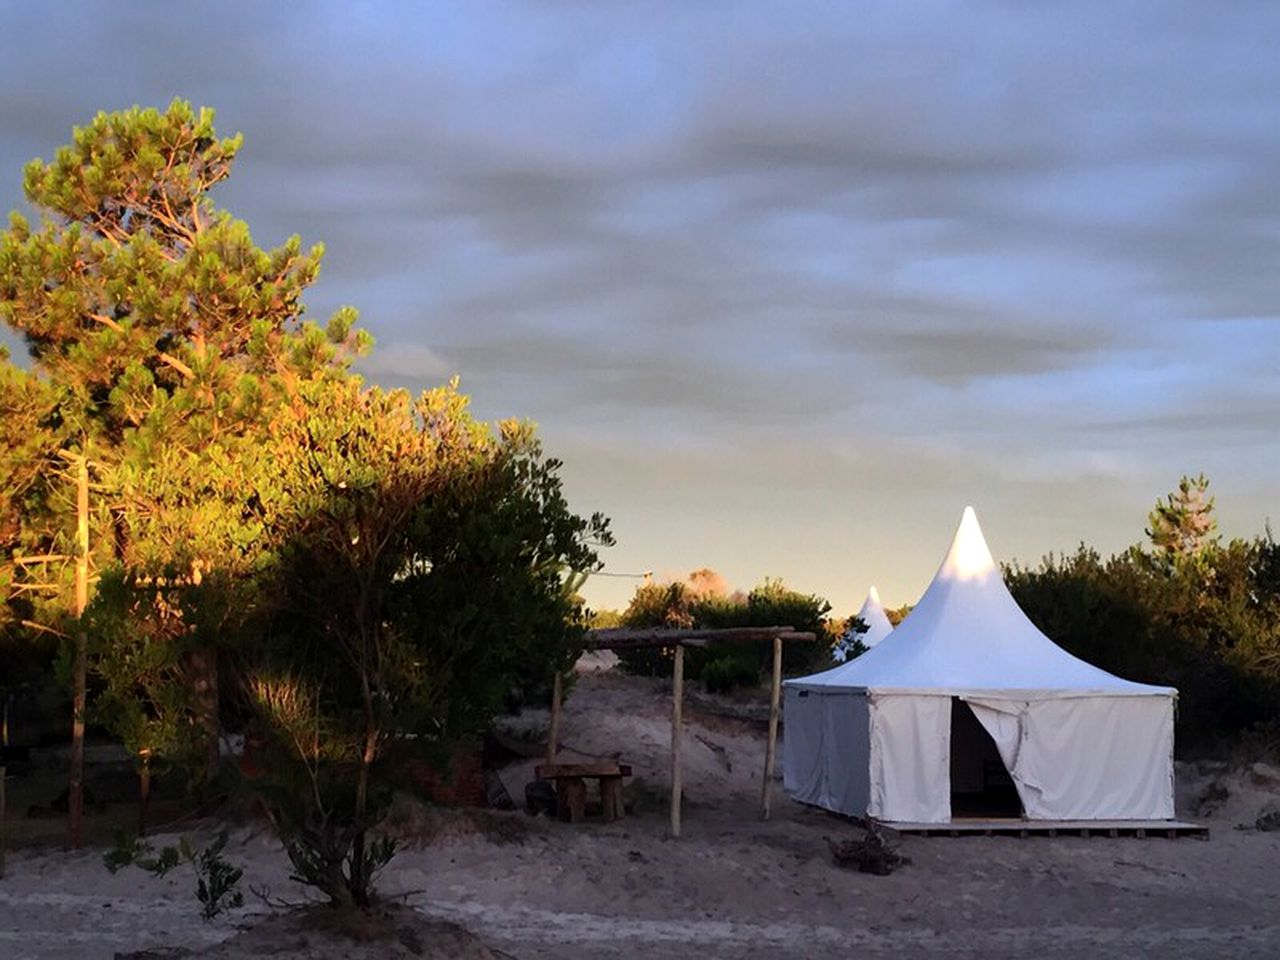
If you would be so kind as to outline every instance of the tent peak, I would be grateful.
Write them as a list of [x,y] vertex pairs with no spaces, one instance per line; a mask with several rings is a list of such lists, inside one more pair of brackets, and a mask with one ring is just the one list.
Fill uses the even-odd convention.
[[857,616],[866,626],[866,631],[858,637],[867,648],[873,648],[890,633],[893,628],[886,615],[876,587],[872,586],[869,590],[866,598]]
[[983,579],[999,573],[972,506],[966,506],[951,545],[939,571],[939,578],[961,581]]

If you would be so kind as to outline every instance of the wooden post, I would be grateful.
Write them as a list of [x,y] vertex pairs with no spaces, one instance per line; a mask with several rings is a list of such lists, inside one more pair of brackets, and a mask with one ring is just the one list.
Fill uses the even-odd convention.
[[[183,664],[193,692],[193,708],[200,747],[198,775],[201,794],[209,795],[220,771],[220,729],[218,675],[218,649],[207,645],[185,652]],[[197,586],[200,581],[198,574],[190,581]]]
[[80,622],[76,630],[73,666],[73,725],[71,751],[68,804],[70,839],[73,848],[80,848],[83,840],[84,758],[84,745],[86,702],[87,638],[83,620],[88,601],[89,528],[88,469],[87,459],[82,453],[76,461],[77,495],[77,537],[75,583],[75,615]]
[[6,799],[7,751],[9,744],[9,695],[6,691],[0,715],[0,878],[4,878],[6,867],[7,831],[7,803]]
[[581,822],[585,818],[586,790],[585,780],[581,777],[566,777],[558,779],[556,783],[558,806],[561,818],[573,823]]
[[682,776],[680,752],[682,720],[684,660],[684,646],[677,644],[674,656],[672,690],[671,774],[670,830],[673,837],[678,839],[681,835],[681,810]]
[[625,808],[622,788],[624,779],[620,776],[603,776],[598,779],[600,788],[602,808],[602,816],[605,822],[611,822],[622,819],[625,815]]
[[7,825],[6,782],[7,767],[0,759],[0,878],[5,877],[6,867]]
[[146,834],[148,814],[151,790],[151,772],[150,765],[151,749],[145,747],[140,751],[141,765],[139,773],[139,808],[138,831],[139,838]]
[[555,764],[557,757],[561,707],[562,701],[562,681],[560,672],[557,670],[554,677],[547,749],[547,764]]
[[782,638],[776,635],[773,640],[773,655],[769,722],[764,772],[761,795],[761,819],[768,820],[771,814],[771,789],[775,763],[775,752],[780,710],[782,659]]

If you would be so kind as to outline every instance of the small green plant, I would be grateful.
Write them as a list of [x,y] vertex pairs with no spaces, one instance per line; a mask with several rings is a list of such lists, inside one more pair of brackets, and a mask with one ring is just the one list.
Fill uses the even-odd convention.
[[163,877],[184,862],[190,865],[197,881],[196,896],[202,906],[201,918],[209,922],[225,910],[243,906],[244,900],[239,885],[243,872],[222,857],[228,838],[227,831],[222,831],[210,846],[198,850],[183,836],[177,846],[163,846],[158,852],[142,839],[122,832],[117,836],[116,846],[103,855],[104,866],[113,874],[129,866],[135,866],[157,877]]

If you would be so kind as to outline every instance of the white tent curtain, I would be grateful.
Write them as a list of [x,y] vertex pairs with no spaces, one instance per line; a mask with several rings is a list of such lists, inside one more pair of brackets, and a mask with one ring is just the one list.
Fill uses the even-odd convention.
[[1169,819],[1173,817],[1173,712],[1168,699],[1156,697],[1081,697],[1023,701],[964,698],[993,740],[1016,785],[1026,816],[1031,819]]
[[950,748],[951,696],[917,695],[894,696],[870,694],[868,698],[870,725],[870,784],[868,814],[880,820],[922,823],[940,823],[950,821]]
[[968,697],[961,697],[993,740],[1003,764],[1013,779],[1025,812],[1028,808],[1027,797],[1028,789],[1021,778],[1026,772],[1019,769],[1019,758],[1024,732],[1023,717],[1028,706],[1026,702],[1002,700],[985,700]]

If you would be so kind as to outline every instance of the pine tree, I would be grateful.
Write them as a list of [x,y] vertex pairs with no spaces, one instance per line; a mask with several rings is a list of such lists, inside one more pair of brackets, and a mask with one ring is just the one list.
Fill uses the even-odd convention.
[[[43,214],[37,227],[15,212],[0,239],[0,318],[24,336],[34,376],[52,409],[45,415],[61,452],[87,459],[94,467],[92,568],[126,570],[132,582],[164,587],[189,583],[214,556],[223,561],[228,539],[244,538],[203,506],[202,496],[235,474],[239,454],[259,440],[274,404],[285,402],[297,382],[315,377],[346,376],[346,359],[368,346],[368,336],[354,330],[355,311],[340,310],[324,330],[304,320],[303,291],[317,276],[323,248],[304,249],[296,236],[272,251],[256,247],[246,224],[214,206],[209,193],[230,174],[242,138],[217,138],[212,113],[175,100],[165,112],[139,108],[97,116],[47,163],[36,159],[25,168],[25,197]],[[135,625],[157,625],[154,635],[193,688],[209,765],[217,763],[217,634],[200,635],[197,624],[176,619],[177,603],[153,589],[151,616],[143,616],[137,596],[130,604]],[[20,471],[42,462],[19,509],[8,514],[26,553],[64,557],[71,522],[49,462],[14,449],[10,468]],[[48,597],[41,616],[20,618],[32,629],[61,630],[75,597],[66,590]],[[11,580],[21,581],[26,572],[11,565]],[[14,583],[10,590],[31,592],[32,583]]]
[[44,499],[25,494],[0,503],[6,538],[22,545],[65,539],[66,518],[53,463],[88,454],[95,468],[94,537],[98,595],[77,628],[91,627],[101,715],[137,755],[176,763],[216,745],[217,693],[197,685],[216,676],[204,652],[228,645],[239,714],[268,772],[250,785],[269,809],[299,875],[342,904],[366,905],[373,875],[392,848],[370,838],[406,768],[404,757],[448,748],[451,736],[480,729],[518,682],[565,671],[582,649],[583,611],[570,593],[598,565],[593,547],[611,542],[605,518],[572,515],[561,491],[557,462],[543,457],[530,426],[512,422],[494,429],[471,418],[455,383],[417,398],[367,388],[348,370],[348,359],[368,346],[351,310],[340,310],[323,329],[305,320],[300,294],[317,274],[320,248],[304,254],[296,237],[274,252],[256,249],[245,226],[212,206],[206,193],[228,175],[240,139],[217,140],[210,114],[176,101],[165,114],[140,110],[100,116],[50,163],[27,168],[28,197],[46,211],[38,232],[17,216],[0,241],[0,315],[27,337],[33,372],[0,365],[0,398],[12,396],[24,422],[49,425],[34,451],[18,431],[0,449],[10,469],[20,465]]
[[49,554],[48,542],[37,534],[42,530],[30,521],[33,516],[46,517],[62,508],[56,502],[61,487],[56,475],[65,438],[57,413],[57,395],[47,382],[13,363],[6,348],[0,347],[0,459],[4,480],[0,485],[0,596],[8,601],[0,605],[0,639],[7,647],[6,662],[17,663],[21,655],[19,634],[33,630],[47,637],[60,634],[57,612],[62,608],[55,602],[49,611],[49,599],[62,592],[61,562],[26,563],[26,558]]
[[1216,520],[1213,516],[1214,498],[1207,495],[1209,480],[1202,473],[1194,478],[1182,476],[1177,490],[1158,500],[1148,517],[1147,535],[1160,553],[1167,557],[1193,557],[1218,540]]

